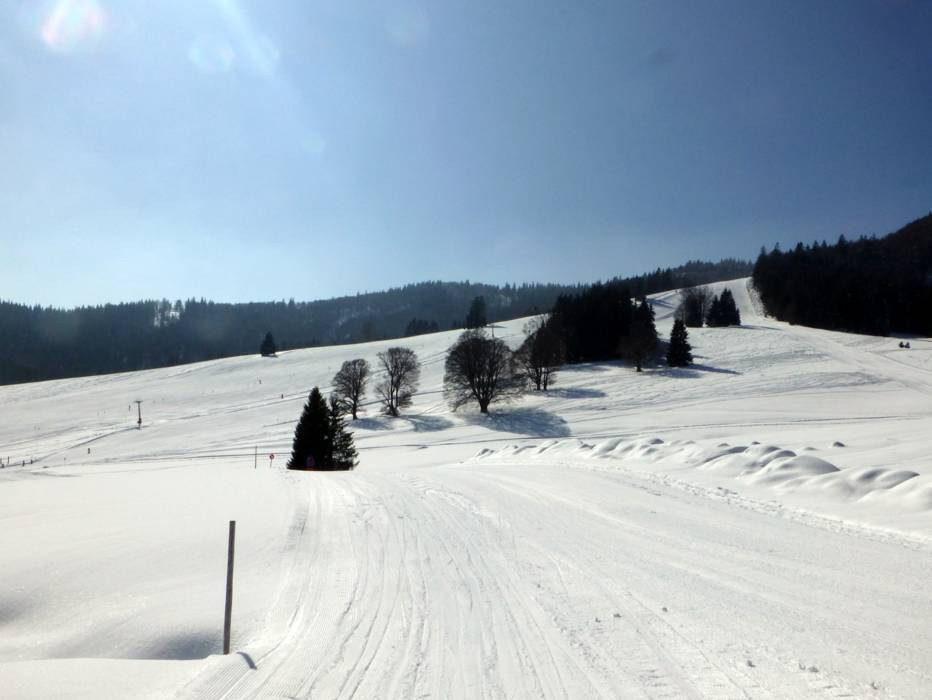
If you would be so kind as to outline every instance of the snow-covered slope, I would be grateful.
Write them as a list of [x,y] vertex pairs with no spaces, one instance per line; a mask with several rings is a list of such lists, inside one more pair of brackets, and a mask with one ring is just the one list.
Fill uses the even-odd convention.
[[[404,340],[423,360],[422,389],[408,415],[394,420],[379,416],[372,404],[354,425],[362,465],[350,474],[295,474],[283,470],[293,427],[310,386],[326,388],[342,360],[374,356],[390,342],[286,352],[276,359],[244,357],[149,371],[0,388],[0,455],[14,465],[0,471],[0,691],[2,697],[308,697],[527,697],[723,697],[924,696],[932,681],[932,615],[925,583],[932,579],[932,342],[916,338],[905,351],[893,340],[791,327],[758,314],[743,279],[712,286],[733,291],[745,324],[740,328],[690,330],[696,364],[688,369],[651,368],[639,375],[623,362],[566,368],[551,391],[487,415],[448,411],[441,394],[443,359],[455,331]],[[233,656],[218,658],[228,522],[238,520]],[[678,293],[655,295],[659,331],[667,337]],[[514,345],[521,341],[523,320],[494,329]],[[135,430],[136,399],[142,400],[144,428]]]

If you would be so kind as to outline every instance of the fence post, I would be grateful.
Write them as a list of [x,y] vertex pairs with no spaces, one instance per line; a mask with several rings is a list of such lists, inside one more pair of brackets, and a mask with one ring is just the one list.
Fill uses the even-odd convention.
[[223,640],[223,654],[230,654],[231,621],[233,584],[234,547],[235,539],[235,521],[229,521],[228,557],[227,566],[225,610]]

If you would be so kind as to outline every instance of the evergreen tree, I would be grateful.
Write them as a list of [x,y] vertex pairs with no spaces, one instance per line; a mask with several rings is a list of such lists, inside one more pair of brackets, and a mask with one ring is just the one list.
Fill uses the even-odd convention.
[[407,325],[404,332],[404,336],[407,337],[430,333],[434,333],[439,331],[439,327],[436,321],[430,321],[419,319],[415,317]]
[[275,356],[277,351],[273,336],[271,332],[267,332],[260,346],[260,352],[263,357]]
[[366,320],[362,325],[360,333],[363,342],[368,342],[378,339],[378,334],[375,325],[372,320]]
[[836,244],[797,245],[792,251],[783,252],[777,245],[770,252],[762,251],[754,266],[753,281],[767,313],[787,322],[835,330],[884,335],[892,331],[932,335],[932,283],[932,213],[883,238],[863,237],[853,240],[840,236]]
[[484,296],[478,296],[473,299],[466,318],[466,329],[478,329],[484,327],[487,323],[487,318],[486,314],[487,310],[486,302]]
[[691,346],[688,341],[688,333],[685,325],[682,319],[676,319],[673,326],[667,354],[667,364],[672,367],[677,367],[686,366],[692,363]]
[[740,313],[730,289],[726,288],[722,292],[720,300],[722,319],[725,322],[724,325],[741,325]]
[[628,333],[634,310],[630,302],[631,296],[630,289],[621,282],[595,283],[588,289],[578,295],[561,295],[554,306],[551,318],[561,337],[568,362],[596,362],[618,358],[622,347],[622,339]]
[[656,348],[658,340],[657,332],[654,322],[654,311],[644,298],[640,303],[635,306],[632,320],[626,335],[622,337],[620,350],[622,355],[634,360],[637,372],[642,372],[642,367],[644,362]]
[[740,315],[732,294],[728,288],[725,288],[719,296],[714,297],[709,307],[706,317],[706,324],[710,327],[721,327],[733,325],[740,325]]
[[706,315],[705,322],[708,327],[717,327],[725,325],[722,321],[722,307],[720,299],[718,296],[714,296],[710,304]]
[[295,430],[292,454],[287,466],[290,469],[310,469],[321,468],[332,462],[332,447],[329,409],[318,388],[313,387]]
[[330,443],[332,447],[332,458],[328,468],[336,470],[343,470],[352,469],[356,466],[358,454],[354,445],[352,434],[346,430],[343,417],[344,411],[342,402],[332,393],[329,402],[329,421]]

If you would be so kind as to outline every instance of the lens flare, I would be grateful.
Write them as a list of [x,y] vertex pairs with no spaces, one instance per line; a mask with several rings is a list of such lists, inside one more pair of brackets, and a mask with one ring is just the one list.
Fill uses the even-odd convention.
[[265,78],[271,78],[276,72],[280,56],[278,48],[270,38],[257,32],[254,27],[248,15],[237,0],[213,0],[226,22],[230,35],[238,50],[238,55],[243,59],[242,64],[251,72]]
[[268,76],[272,75],[276,70],[280,57],[279,49],[269,37],[263,35],[252,37],[248,47],[254,69],[263,75]]
[[221,73],[230,70],[236,58],[234,50],[226,40],[213,36],[200,36],[191,43],[188,52],[189,59],[199,71],[209,74]]
[[69,52],[93,44],[103,35],[106,28],[106,14],[96,0],[57,0],[46,14],[40,30],[40,36],[43,42],[49,49],[59,52]]

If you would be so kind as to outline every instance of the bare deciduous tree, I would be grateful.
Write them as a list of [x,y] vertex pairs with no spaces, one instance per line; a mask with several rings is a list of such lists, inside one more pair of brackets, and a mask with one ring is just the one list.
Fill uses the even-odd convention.
[[420,366],[415,352],[409,348],[399,347],[392,347],[387,350],[378,354],[378,358],[385,376],[375,387],[379,399],[383,405],[383,410],[389,415],[397,417],[400,409],[410,405],[418,386],[420,371]]
[[334,387],[333,392],[339,402],[351,413],[353,420],[357,420],[357,413],[360,402],[364,394],[370,371],[370,365],[365,359],[357,358],[343,363],[340,370],[334,376],[332,382]]
[[541,316],[530,321],[523,327],[527,337],[515,355],[518,370],[529,384],[534,386],[536,390],[546,390],[555,380],[556,370],[565,362],[565,344],[561,335],[556,327],[556,320],[552,317]]
[[683,320],[687,327],[702,327],[712,301],[713,295],[706,286],[694,286],[681,290],[681,301],[675,312],[675,318]]
[[445,365],[444,394],[454,410],[474,400],[478,403],[481,413],[488,413],[488,407],[491,403],[515,398],[523,392],[523,379],[515,370],[512,352],[501,339],[487,337],[483,330],[468,330],[463,333],[449,350]]

